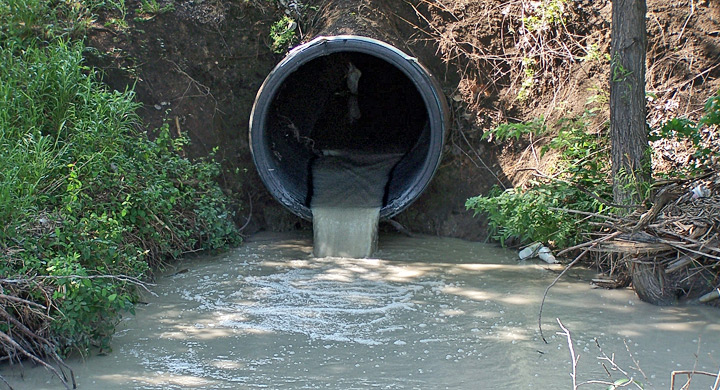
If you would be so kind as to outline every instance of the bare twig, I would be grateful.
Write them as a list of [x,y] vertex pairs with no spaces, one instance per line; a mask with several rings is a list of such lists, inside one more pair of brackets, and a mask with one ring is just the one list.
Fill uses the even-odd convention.
[[562,332],[557,332],[558,335],[561,335],[566,337],[571,359],[572,371],[570,375],[572,379],[572,389],[577,390],[578,387],[577,382],[577,375],[576,370],[580,355],[576,356],[570,332],[562,323],[559,318],[555,318],[558,324],[562,330]]
[[615,357],[614,353],[609,357],[603,352],[601,348],[597,339],[595,339],[596,345],[600,350],[603,356],[597,358],[602,361],[606,361],[611,364],[611,368],[620,372],[625,376],[628,377],[628,373],[615,363]]
[[243,226],[238,229],[241,233],[249,224],[251,220],[252,216],[253,208],[252,196],[249,191],[248,193],[249,205],[249,210],[247,219]]
[[646,382],[650,382],[647,376],[641,368],[638,361],[635,358],[628,345],[626,340],[623,339],[623,342],[629,355],[635,366],[634,368],[639,372],[640,372]]
[[701,251],[693,249],[686,245],[682,245],[678,242],[661,239],[660,238],[659,242],[669,245],[677,249],[690,252],[706,257],[716,260],[720,260],[720,256],[713,255],[705,251]]
[[676,371],[672,371],[671,376],[671,390],[675,390],[675,381],[677,375],[687,375],[688,381],[681,389],[686,387],[690,380],[693,375],[702,375],[714,377],[717,379],[711,390],[718,390],[720,385],[720,370],[717,374],[704,371],[690,370],[678,370]]
[[607,241],[623,233],[618,231],[584,243],[565,249],[559,252],[557,256],[561,256],[567,253],[578,249],[590,247],[594,247],[598,244],[602,242]]
[[490,173],[497,181],[503,189],[507,189],[504,183],[499,178],[495,173],[484,161],[476,150],[472,146],[465,134],[462,130],[460,130],[458,125],[458,131],[468,146],[470,148],[486,170],[490,172]]
[[[692,370],[689,371],[691,372],[695,372],[697,367],[700,350],[701,344],[702,346],[701,339],[699,336],[697,344],[697,349],[695,355],[695,359]],[[682,389],[688,389],[692,380],[693,376],[692,374],[688,374],[686,383],[683,385]],[[675,388],[674,387],[674,384],[675,374],[672,374],[671,379],[671,389]]]
[[549,291],[565,273],[581,259],[591,250],[586,249],[582,253],[575,258],[572,262],[565,267],[565,268],[546,289],[543,296],[540,307],[538,318],[538,323],[540,334],[542,339],[546,344],[548,343],[543,334],[542,325],[542,313],[544,305],[547,295]]
[[[585,246],[585,250],[581,253],[570,263],[564,269],[546,289],[542,299],[538,316],[538,325],[541,337],[544,342],[548,343],[543,334],[542,325],[542,313],[545,301],[547,297],[549,291],[567,271],[580,261],[584,256],[600,243],[610,239],[620,234],[620,232],[615,232],[615,233],[608,235],[592,241]],[[559,253],[564,253],[567,251],[563,251]]]
[[0,381],[1,381],[7,386],[9,390],[14,390],[14,389],[5,379],[1,374],[0,377]]
[[677,43],[680,43],[682,37],[686,27],[689,21],[692,17],[694,13],[694,4],[693,0],[690,0],[690,11],[688,16],[685,21],[681,30],[677,38]]
[[42,309],[45,310],[48,308],[35,302],[29,301],[18,297],[5,295],[6,294],[0,294],[0,300],[4,300],[11,301],[18,303],[27,304],[25,305],[37,307]]
[[[58,378],[67,390],[70,390],[70,386],[67,381],[64,375],[59,372],[56,368],[42,360],[34,354],[27,351],[19,344],[4,332],[0,331],[0,339],[12,347],[18,352],[24,356],[31,360],[37,364],[44,367],[52,373]],[[72,375],[72,387],[73,389],[77,388],[76,381],[75,383],[74,375]]]

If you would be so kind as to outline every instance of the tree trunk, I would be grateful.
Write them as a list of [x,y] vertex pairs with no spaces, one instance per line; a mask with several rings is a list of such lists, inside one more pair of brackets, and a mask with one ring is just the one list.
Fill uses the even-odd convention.
[[[613,0],[612,11],[610,97],[610,126],[613,190],[615,203],[621,205],[639,204],[646,195],[644,189],[650,178],[650,171],[646,117],[645,82],[645,68],[647,39],[646,34],[646,0]],[[633,263],[631,259],[623,259],[628,261],[633,287],[640,298],[650,303],[662,305],[672,303],[675,297],[666,289],[663,267],[658,264]],[[619,210],[624,213],[630,210]]]
[[617,204],[637,204],[641,201],[643,184],[649,181],[649,162],[645,98],[645,68],[647,39],[646,34],[646,0],[614,0],[612,6],[611,78],[610,83],[610,129],[614,199]]

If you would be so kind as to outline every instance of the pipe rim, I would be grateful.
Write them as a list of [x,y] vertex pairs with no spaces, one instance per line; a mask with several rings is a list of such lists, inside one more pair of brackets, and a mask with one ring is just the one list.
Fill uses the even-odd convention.
[[266,127],[266,120],[271,104],[288,76],[307,63],[317,58],[339,52],[356,52],[374,56],[387,62],[403,72],[413,83],[425,103],[430,129],[430,138],[427,154],[417,178],[413,184],[380,210],[380,218],[385,219],[400,213],[412,204],[428,186],[440,163],[445,136],[449,125],[449,109],[439,83],[423,65],[418,62],[416,58],[408,55],[392,45],[372,38],[352,35],[340,35],[336,36],[320,36],[306,43],[293,48],[279,64],[269,73],[257,93],[250,116],[249,125],[249,141],[252,158],[261,179],[275,199],[296,215],[307,220],[312,220],[312,212],[303,202],[287,190],[268,162],[269,158],[259,158],[266,155],[264,139]]

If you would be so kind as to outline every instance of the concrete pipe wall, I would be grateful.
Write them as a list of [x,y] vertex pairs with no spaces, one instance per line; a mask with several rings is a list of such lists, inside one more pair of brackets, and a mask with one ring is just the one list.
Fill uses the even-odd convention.
[[[380,218],[389,218],[407,208],[427,187],[439,164],[450,115],[446,100],[438,83],[426,68],[394,46],[373,38],[351,35],[319,36],[293,49],[269,74],[257,94],[250,119],[250,142],[253,159],[262,180],[272,195],[293,213],[308,220],[312,219],[311,204],[313,195],[312,166],[318,156],[340,153],[364,155],[401,155],[399,161],[394,163],[387,180],[367,184],[383,191]],[[353,175],[345,175],[336,186],[350,185],[341,180],[353,180]]]

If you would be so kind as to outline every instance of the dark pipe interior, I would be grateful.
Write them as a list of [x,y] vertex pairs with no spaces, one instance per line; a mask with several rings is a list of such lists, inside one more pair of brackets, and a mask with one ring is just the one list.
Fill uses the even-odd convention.
[[[312,161],[325,151],[334,150],[355,153],[397,153],[406,155],[403,160],[396,168],[387,186],[383,206],[399,196],[407,181],[412,180],[414,160],[422,160],[427,152],[420,141],[424,132],[429,132],[427,110],[423,100],[413,82],[401,71],[390,63],[372,55],[355,52],[341,52],[319,57],[304,64],[286,78],[270,106],[266,135],[277,166],[293,194],[308,208],[312,191],[310,173]],[[350,62],[362,72],[358,85],[357,100],[361,115],[355,122],[349,118],[349,100],[352,95],[346,82]]]

